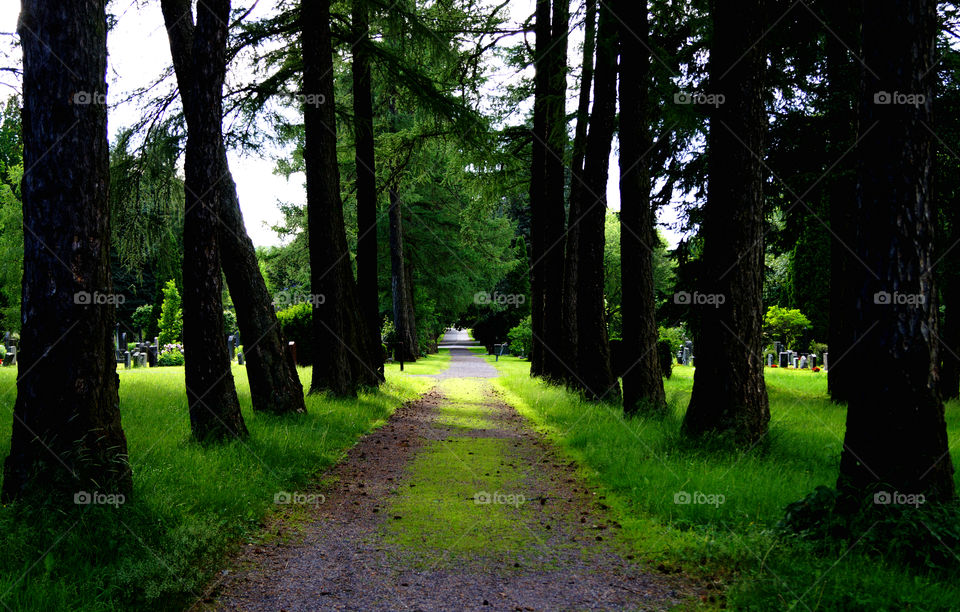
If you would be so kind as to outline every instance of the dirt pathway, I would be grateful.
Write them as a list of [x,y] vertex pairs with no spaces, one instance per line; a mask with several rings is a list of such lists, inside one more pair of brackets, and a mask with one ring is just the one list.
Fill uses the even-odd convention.
[[615,524],[604,513],[602,503],[574,474],[574,469],[511,408],[498,400],[486,379],[496,375],[496,369],[465,350],[455,350],[450,369],[439,376],[437,387],[415,403],[399,408],[387,424],[362,439],[313,491],[283,492],[291,503],[283,505],[263,542],[248,545],[215,593],[216,610],[527,610],[664,609],[679,604],[692,590],[680,578],[651,574],[622,551]]

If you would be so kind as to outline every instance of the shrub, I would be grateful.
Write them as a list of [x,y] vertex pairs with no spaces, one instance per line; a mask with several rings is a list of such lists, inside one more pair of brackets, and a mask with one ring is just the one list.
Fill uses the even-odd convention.
[[799,309],[790,309],[777,306],[770,306],[764,317],[764,327],[766,332],[774,338],[781,338],[789,348],[793,348],[803,332],[812,326],[809,320]]
[[180,295],[173,280],[169,280],[165,285],[163,289],[163,293],[164,297],[162,305],[161,317],[159,323],[159,340],[160,344],[178,343],[182,340],[182,321],[181,300]]
[[531,317],[528,315],[516,326],[509,330],[507,336],[511,352],[516,355],[525,356],[529,356],[532,346],[532,324]]
[[149,329],[154,318],[154,306],[150,304],[145,304],[138,307],[131,316],[131,319],[136,329],[142,334],[146,334]]
[[238,330],[237,317],[233,311],[229,310],[223,310],[224,326],[224,331],[225,335],[231,335],[236,334]]
[[685,337],[685,332],[683,327],[679,326],[667,328],[661,326],[658,329],[659,341],[664,341],[668,342],[674,355],[682,348]]
[[174,349],[166,350],[159,355],[157,361],[157,366],[179,366],[184,365],[184,355],[180,350]]
[[825,343],[815,341],[811,341],[809,348],[810,352],[819,356],[821,356],[828,351],[828,345]]
[[296,345],[297,365],[312,365],[312,358],[311,343],[312,337],[312,305],[308,303],[299,303],[277,312],[277,319],[286,342],[294,341]]

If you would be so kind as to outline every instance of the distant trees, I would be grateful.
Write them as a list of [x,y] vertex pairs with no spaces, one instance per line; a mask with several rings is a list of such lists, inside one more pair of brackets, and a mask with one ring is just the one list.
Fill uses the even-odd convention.
[[22,183],[24,242],[22,347],[18,358],[24,366],[18,377],[10,456],[5,460],[2,496],[4,503],[23,497],[49,498],[60,504],[71,503],[82,490],[129,495],[132,487],[126,440],[121,425],[117,378],[112,339],[115,299],[99,300],[93,296],[114,296],[109,265],[109,157],[106,129],[106,17],[104,0],[64,4],[24,0],[18,28],[23,49],[23,159],[26,170]]
[[738,443],[750,446],[766,433],[770,416],[762,365],[763,195],[762,159],[766,126],[766,113],[763,97],[766,60],[762,45],[767,1],[752,0],[738,4],[736,12],[715,2],[712,8],[713,34],[710,50],[710,91],[719,103],[711,106],[707,154],[708,180],[702,227],[704,271],[700,291],[706,298],[696,306],[701,318],[692,395],[683,422],[683,430],[692,436],[714,431],[726,433]]
[[864,72],[859,98],[860,134],[859,171],[855,216],[857,223],[856,257],[868,267],[853,289],[855,301],[847,304],[856,327],[847,365],[855,387],[848,400],[847,423],[838,482],[845,510],[859,510],[878,489],[908,494],[922,493],[928,501],[943,501],[955,497],[953,470],[938,382],[938,303],[933,276],[935,209],[932,198],[933,134],[931,128],[936,35],[938,27],[937,3],[931,0],[891,1],[871,4],[863,17]]

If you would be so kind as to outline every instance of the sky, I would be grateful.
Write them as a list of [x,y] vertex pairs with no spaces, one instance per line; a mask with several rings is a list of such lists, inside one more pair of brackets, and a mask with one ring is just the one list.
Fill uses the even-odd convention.
[[[117,16],[117,25],[108,35],[108,131],[111,141],[120,128],[129,126],[139,119],[143,110],[135,103],[115,103],[134,90],[152,82],[170,63],[169,49],[158,0],[112,0],[109,10]],[[277,202],[304,202],[303,174],[294,174],[289,179],[274,174],[275,160],[289,152],[280,149],[268,148],[254,156],[231,150],[228,155],[248,234],[256,246],[279,245],[282,241],[269,227],[283,220]],[[610,176],[607,188],[608,207],[614,210],[620,210],[617,149],[615,141],[610,160]],[[20,6],[19,0],[0,0],[0,32],[15,32]],[[491,75],[488,90],[492,93],[505,84],[517,82],[523,75],[492,61],[490,65]],[[510,5],[510,16],[514,26],[521,25],[534,10],[534,0],[513,0]],[[258,19],[273,12],[274,1],[260,0],[247,19]],[[583,34],[575,31],[570,38],[569,52],[572,63],[576,63]],[[576,105],[575,83],[572,76],[569,81],[568,102],[572,110]],[[519,108],[511,123],[520,123],[523,119],[521,113],[530,112],[528,106]],[[674,231],[664,230],[669,243],[674,246],[680,237]],[[676,211],[668,210],[661,217],[661,221],[672,222],[676,220]],[[1,87],[0,98],[5,98],[12,90],[8,87]],[[250,5],[246,2],[234,2],[235,6]],[[243,78],[248,74],[237,74],[232,78]]]

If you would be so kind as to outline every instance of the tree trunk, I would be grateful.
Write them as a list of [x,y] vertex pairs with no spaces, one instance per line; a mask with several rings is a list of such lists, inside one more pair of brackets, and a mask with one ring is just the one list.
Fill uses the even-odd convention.
[[357,254],[356,259],[358,295],[361,313],[370,334],[370,342],[379,363],[383,362],[381,339],[381,324],[379,308],[378,277],[377,198],[375,168],[375,146],[373,132],[373,106],[371,84],[371,72],[368,45],[369,16],[365,0],[352,0],[352,14],[354,34],[352,71],[355,144],[357,219]]
[[649,29],[647,9],[645,1],[621,23],[620,109],[621,275],[624,366],[623,381],[624,411],[629,414],[636,412],[662,413],[667,409],[657,346],[658,337],[653,269],[653,253],[658,239],[654,228],[655,216],[650,199],[650,161],[646,157],[652,145],[648,122],[649,78]]
[[311,392],[329,391],[335,395],[354,396],[360,386],[377,386],[382,380],[367,328],[360,313],[346,239],[336,147],[336,123],[334,99],[332,45],[330,29],[330,0],[301,2],[301,28],[304,74],[303,81],[304,93],[313,95],[323,103],[304,105],[305,133],[304,158],[307,189],[308,230],[312,293],[317,297],[313,307],[314,359]]
[[391,286],[396,344],[396,358],[406,362],[415,361],[419,355],[416,325],[412,304],[412,289],[405,259],[402,217],[402,203],[394,188],[390,188],[389,193],[390,202],[389,217],[391,272]]
[[[273,413],[302,413],[306,411],[302,386],[276,319],[271,297],[262,276],[252,242],[246,233],[235,185],[231,175],[224,145],[221,138],[216,159],[204,160],[204,165],[218,166],[216,190],[220,194],[219,237],[222,252],[221,263],[237,313],[238,326],[245,342],[244,351],[253,409]],[[162,4],[182,102],[186,112],[200,117],[205,112],[190,93],[205,84],[189,82],[194,78],[193,18],[179,19],[191,9],[189,3],[181,0],[165,0]]]
[[563,286],[564,272],[565,149],[568,142],[566,112],[567,37],[569,22],[569,0],[553,0],[550,41],[546,54],[548,89],[545,102],[546,128],[543,198],[539,218],[544,244],[535,266],[540,266],[543,282],[542,294],[544,314],[541,341],[543,345],[543,377],[554,381],[564,380],[573,364],[564,361],[563,355],[566,345],[562,315],[564,296]]
[[823,4],[827,21],[836,35],[826,37],[827,76],[831,84],[827,106],[827,164],[840,160],[827,178],[827,186],[831,235],[830,254],[830,312],[828,345],[831,356],[828,377],[828,392],[835,402],[847,402],[854,390],[848,372],[849,358],[848,351],[854,343],[854,330],[853,311],[849,306],[854,300],[853,289],[856,285],[854,278],[868,273],[850,252],[854,245],[855,226],[854,211],[855,187],[855,165],[851,148],[856,140],[856,115],[854,102],[859,81],[856,60],[850,56],[848,45],[852,47],[854,55],[860,56],[859,24],[857,4],[827,0]]
[[230,0],[218,0],[198,5],[195,26],[190,2],[181,0],[163,0],[162,6],[179,86],[185,101],[184,110],[188,132],[184,166],[185,182],[184,252],[182,305],[186,385],[192,433],[197,440],[210,441],[246,436],[247,432],[236,393],[224,334],[220,243],[222,198],[222,89],[225,76],[226,48]]
[[[838,486],[846,510],[858,509],[877,490],[907,494],[922,493],[928,502],[952,499],[954,493],[953,470],[938,383],[938,312],[933,270],[935,215],[931,194],[933,138],[931,127],[937,11],[934,0],[873,2],[863,19],[864,64],[870,68],[864,73],[859,103],[861,137],[856,217],[859,221],[856,245],[857,255],[870,269],[855,289],[855,301],[850,304],[859,338],[851,349],[850,362],[856,392],[850,395]],[[923,100],[899,98],[895,96],[925,96]]]
[[561,317],[563,329],[561,337],[564,342],[562,358],[571,367],[564,370],[563,377],[568,385],[575,386],[576,382],[577,344],[577,253],[579,237],[580,210],[583,188],[583,172],[592,83],[594,70],[594,55],[597,17],[596,0],[587,0],[585,11],[585,34],[577,115],[570,174],[571,178],[567,227],[565,238],[565,247],[563,290],[563,300],[561,308]]
[[19,28],[23,54],[23,159],[26,170],[22,182],[24,246],[20,367],[10,453],[4,464],[3,503],[26,497],[69,505],[79,492],[130,495],[132,487],[125,435],[122,429],[112,337],[115,315],[109,260],[109,185],[106,92],[106,21],[104,0],[70,4],[69,9],[58,3],[23,0]]
[[683,431],[693,436],[716,430],[730,435],[737,444],[752,445],[767,432],[770,413],[763,375],[762,348],[763,208],[761,161],[766,117],[763,101],[764,54],[757,42],[764,31],[765,0],[748,0],[735,10],[718,2],[712,3],[713,35],[710,57],[711,93],[724,96],[717,105],[711,107],[708,146],[708,193],[701,230],[703,237],[703,292],[692,293],[691,302],[702,314],[701,336],[696,346],[696,367],[690,403],[683,424]]
[[583,177],[577,256],[577,333],[576,344],[578,353],[575,386],[581,389],[588,399],[616,399],[621,396],[618,378],[612,373],[604,303],[604,259],[606,200],[605,195],[608,176],[610,147],[615,126],[618,37],[617,19],[608,3],[601,3],[599,14],[597,57],[594,87],[594,101],[586,147]]
[[246,231],[234,182],[228,166],[225,148],[221,146],[223,194],[221,200],[220,235],[223,254],[222,267],[237,314],[237,322],[241,334],[253,409],[276,414],[298,414],[306,412],[303,389],[292,354],[287,348],[287,343],[279,326],[272,300],[260,270],[254,247]]
[[537,0],[535,17],[534,80],[534,97],[531,154],[531,172],[529,196],[531,252],[530,282],[531,288],[531,316],[532,342],[530,359],[531,363],[530,376],[540,376],[545,373],[544,360],[546,351],[544,350],[545,286],[543,258],[547,244],[546,233],[543,217],[546,204],[545,196],[547,143],[547,121],[549,82],[549,64],[547,52],[551,41],[550,16],[551,5],[550,0]]

